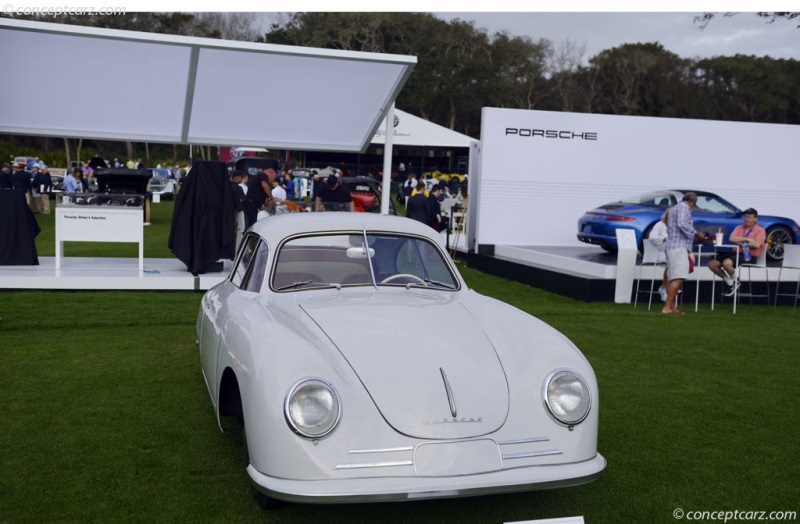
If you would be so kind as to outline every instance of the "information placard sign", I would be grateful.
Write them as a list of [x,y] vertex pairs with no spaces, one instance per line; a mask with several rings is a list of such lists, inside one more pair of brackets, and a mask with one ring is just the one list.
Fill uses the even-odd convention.
[[63,252],[63,242],[68,241],[99,242],[126,242],[139,244],[139,271],[143,270],[143,213],[142,208],[135,207],[85,206],[62,206],[56,206],[56,269],[60,269]]

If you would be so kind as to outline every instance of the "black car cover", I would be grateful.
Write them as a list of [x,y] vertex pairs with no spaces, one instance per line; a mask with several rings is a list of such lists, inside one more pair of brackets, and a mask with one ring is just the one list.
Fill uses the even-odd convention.
[[20,190],[0,189],[0,265],[39,265],[38,256],[34,238],[40,233],[40,227],[26,200],[24,192]]
[[207,273],[211,266],[221,259],[233,259],[235,252],[235,228],[233,202],[228,175],[225,164],[221,162],[203,161],[194,161],[189,173],[183,182],[176,199],[168,245],[177,258],[186,264],[188,270],[193,274]]

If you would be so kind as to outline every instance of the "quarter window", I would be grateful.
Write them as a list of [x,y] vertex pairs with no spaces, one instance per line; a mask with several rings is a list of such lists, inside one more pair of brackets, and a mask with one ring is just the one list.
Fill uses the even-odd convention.
[[231,283],[243,290],[256,292],[260,291],[266,270],[266,266],[268,251],[266,244],[256,235],[251,234],[245,240],[240,249],[240,255],[232,273],[231,279]]

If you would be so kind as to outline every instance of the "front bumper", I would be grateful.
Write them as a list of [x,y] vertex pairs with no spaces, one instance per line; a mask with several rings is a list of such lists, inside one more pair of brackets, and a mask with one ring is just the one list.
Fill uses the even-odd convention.
[[293,480],[270,477],[256,470],[251,464],[246,468],[253,487],[260,492],[272,498],[293,502],[310,503],[347,503],[397,501],[433,498],[448,498],[528,491],[580,485],[594,480],[601,475],[607,464],[606,460],[598,453],[593,459],[576,463],[520,467],[479,474],[438,477],[393,477],[317,480]]

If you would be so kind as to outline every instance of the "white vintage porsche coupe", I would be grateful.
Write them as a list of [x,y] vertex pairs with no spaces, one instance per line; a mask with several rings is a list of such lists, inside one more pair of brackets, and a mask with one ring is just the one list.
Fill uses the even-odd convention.
[[357,213],[305,213],[276,216],[257,222],[246,235],[228,279],[204,294],[196,328],[202,371],[221,429],[244,428],[247,468],[255,499],[265,509],[287,501],[314,503],[358,502],[465,496],[579,485],[599,477],[607,463],[597,451],[599,391],[591,365],[570,341],[545,323],[515,308],[469,290],[433,229],[408,218]]

